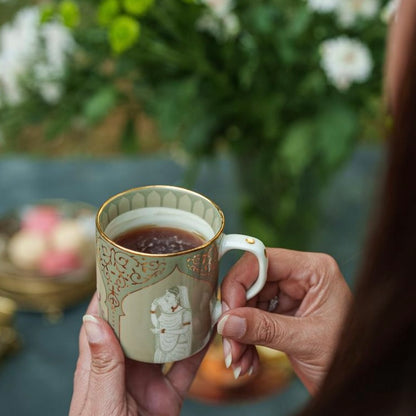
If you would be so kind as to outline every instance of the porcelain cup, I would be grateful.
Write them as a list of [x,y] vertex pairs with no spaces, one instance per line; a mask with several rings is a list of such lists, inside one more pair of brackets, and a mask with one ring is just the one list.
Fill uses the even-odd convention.
[[[119,340],[126,356],[135,360],[152,363],[164,363],[182,360],[196,353],[206,346],[211,337],[213,329],[221,313],[221,304],[218,299],[219,261],[226,252],[235,249],[251,252],[257,257],[259,268],[258,278],[247,292],[248,300],[259,293],[266,281],[268,263],[264,244],[256,238],[239,234],[224,234],[224,215],[220,208],[206,197],[190,190],[171,186],[156,185],[127,190],[110,198],[99,209],[96,220],[96,245],[97,287],[101,316],[110,324]],[[150,254],[138,252],[120,246],[114,241],[120,234],[142,226],[161,226],[174,227],[195,233],[203,237],[204,243],[197,247],[186,251],[166,254]]]

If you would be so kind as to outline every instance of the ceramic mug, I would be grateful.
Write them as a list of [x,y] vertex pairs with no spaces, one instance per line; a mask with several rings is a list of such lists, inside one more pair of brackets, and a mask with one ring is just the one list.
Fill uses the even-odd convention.
[[[249,251],[256,256],[259,264],[259,276],[247,292],[248,300],[258,294],[265,284],[268,265],[264,243],[255,238],[238,234],[224,235],[224,214],[218,206],[205,197],[190,190],[169,186],[148,186],[129,190],[114,196],[105,202],[98,211],[96,221],[97,288],[101,315],[111,326],[118,338],[126,356],[135,360],[153,363],[165,363],[184,359],[203,349],[210,339],[213,327],[221,314],[221,304],[217,299],[219,261],[226,252],[233,249]],[[175,227],[202,236],[204,241],[200,246],[184,251],[166,254],[147,254],[128,249],[115,242],[116,237],[142,226]]]

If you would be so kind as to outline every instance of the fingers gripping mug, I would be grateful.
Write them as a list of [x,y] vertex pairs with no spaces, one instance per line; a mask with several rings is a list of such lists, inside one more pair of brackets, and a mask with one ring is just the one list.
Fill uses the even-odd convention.
[[107,200],[98,211],[96,220],[97,236],[97,288],[101,316],[110,324],[118,338],[127,357],[144,362],[163,363],[181,360],[200,351],[209,341],[213,327],[221,313],[221,305],[217,298],[219,260],[228,250],[237,249],[251,252],[257,257],[259,265],[259,276],[247,292],[248,300],[260,292],[266,282],[267,262],[265,247],[257,238],[236,234],[224,235],[224,216],[219,207],[205,197],[189,190],[170,186],[149,186],[125,191]]

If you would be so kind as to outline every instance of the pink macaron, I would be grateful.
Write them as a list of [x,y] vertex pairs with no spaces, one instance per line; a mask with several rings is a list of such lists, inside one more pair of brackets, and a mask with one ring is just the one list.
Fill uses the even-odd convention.
[[58,211],[56,208],[49,206],[38,206],[30,208],[27,212],[25,212],[22,218],[22,229],[40,233],[45,234],[49,233],[56,227],[60,220],[60,216]]
[[82,261],[80,257],[76,252],[72,251],[66,251],[50,250],[44,254],[39,263],[39,269],[41,273],[47,276],[52,276],[59,275],[70,272],[79,268],[82,266]]

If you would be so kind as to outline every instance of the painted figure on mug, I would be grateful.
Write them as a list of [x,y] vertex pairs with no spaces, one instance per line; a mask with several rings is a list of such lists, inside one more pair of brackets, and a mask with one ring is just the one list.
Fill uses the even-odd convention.
[[150,315],[153,326],[151,330],[155,335],[156,343],[154,361],[160,363],[180,360],[190,355],[192,339],[192,314],[188,294],[187,287],[183,286],[174,286],[166,290],[164,295],[155,299],[151,304]]

